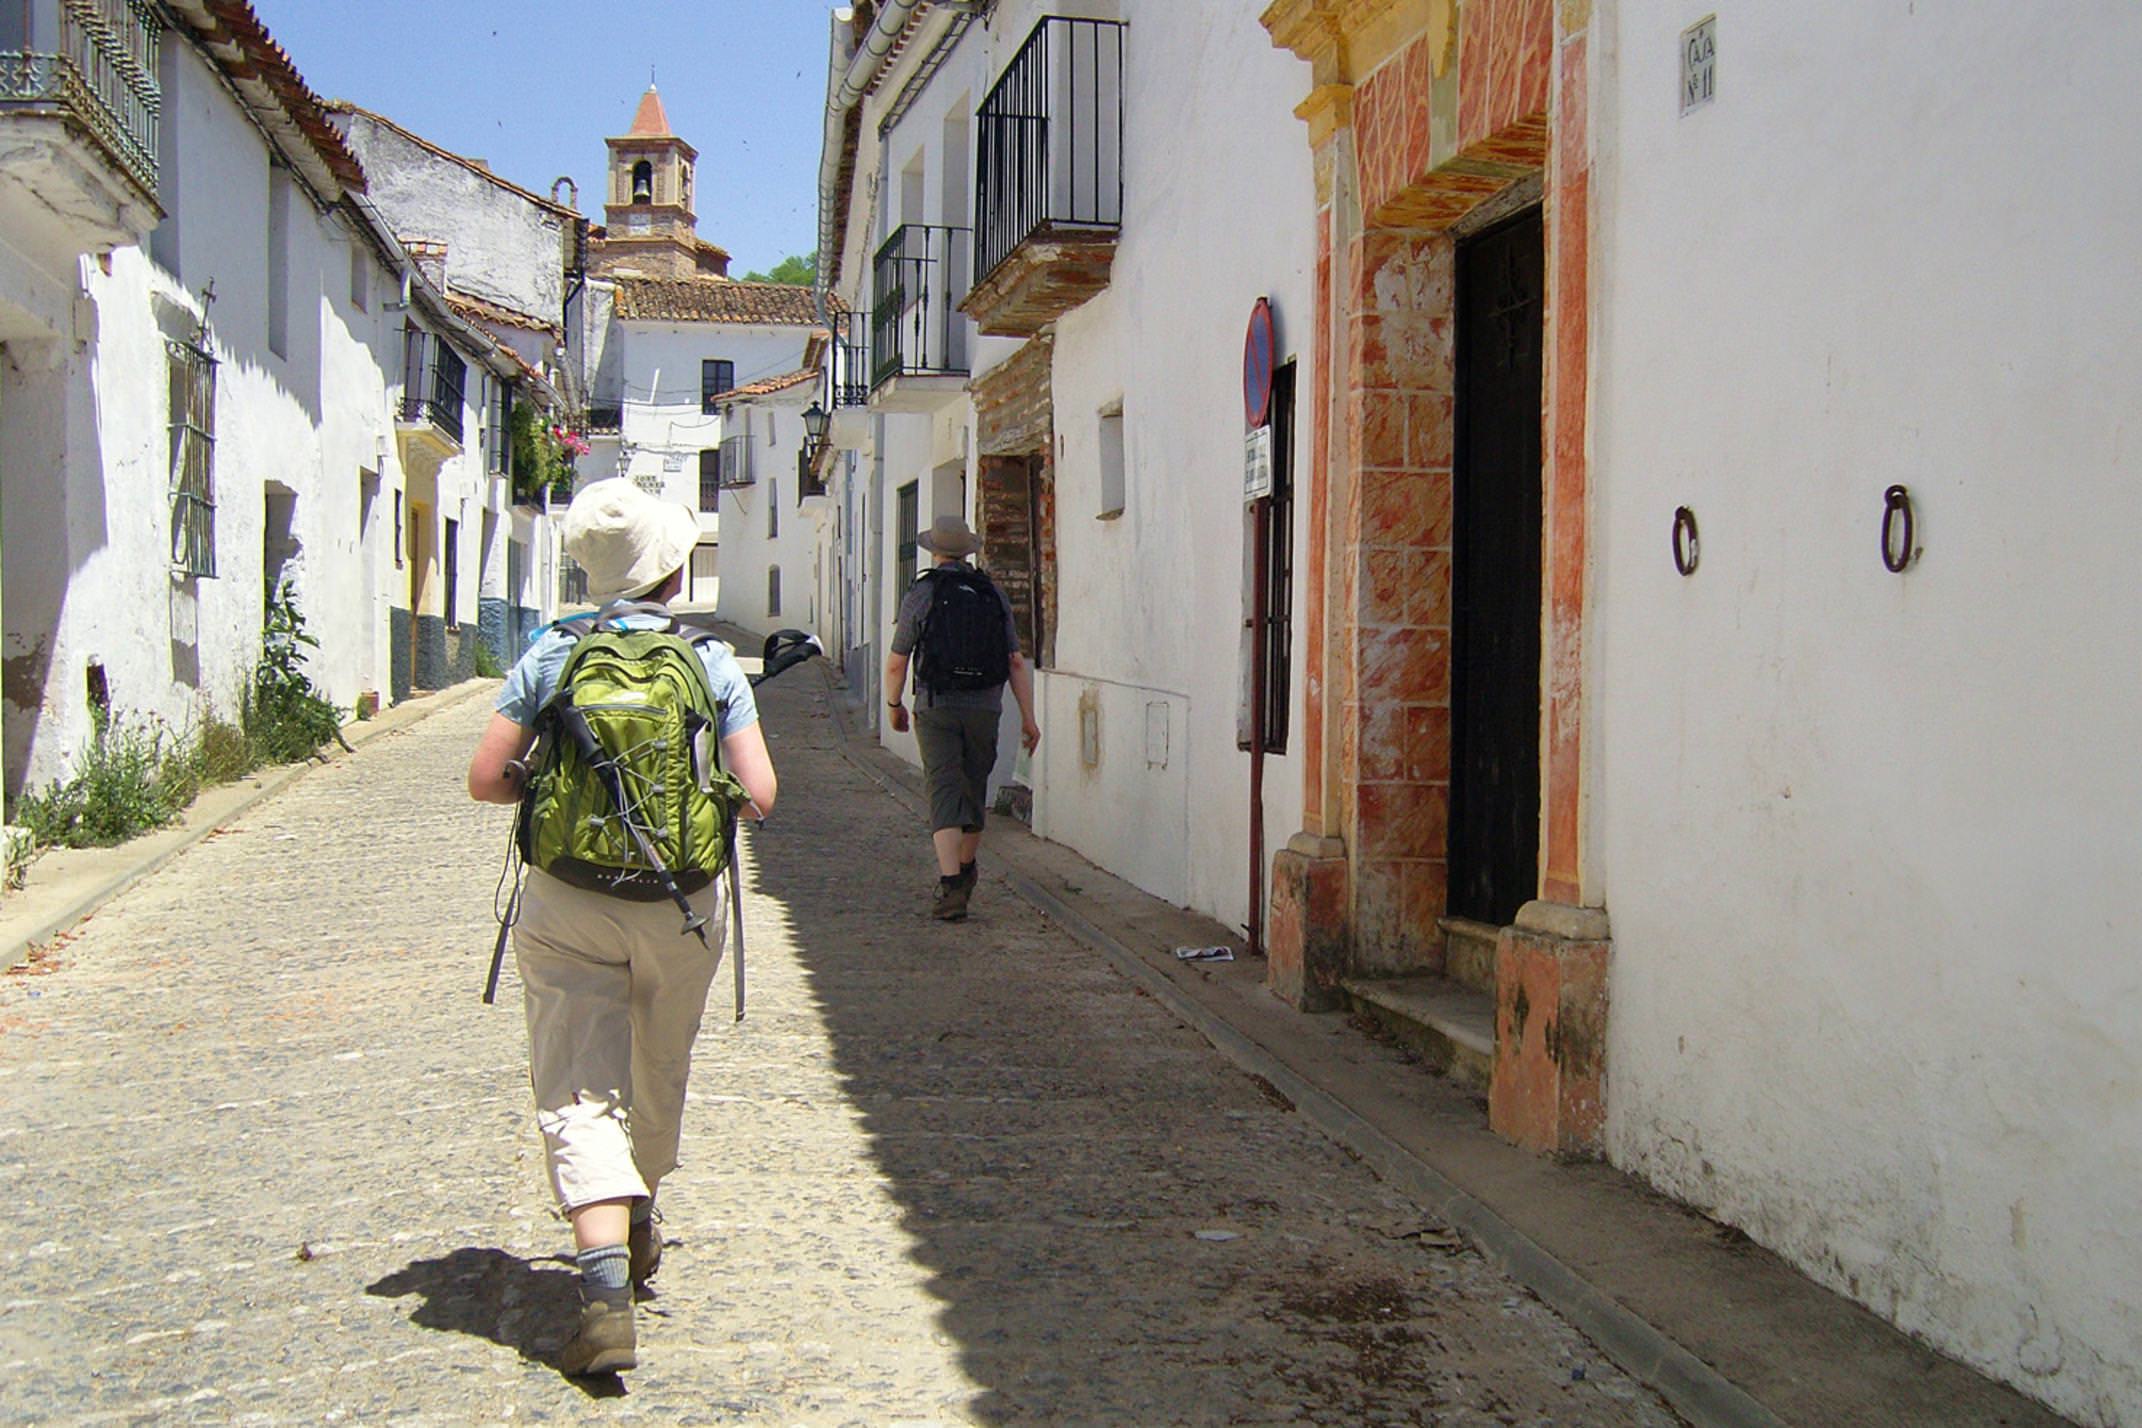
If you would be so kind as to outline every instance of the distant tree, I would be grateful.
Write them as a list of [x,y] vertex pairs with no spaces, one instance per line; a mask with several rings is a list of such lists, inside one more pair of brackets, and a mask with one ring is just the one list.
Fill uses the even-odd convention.
[[815,282],[817,254],[815,248],[810,254],[789,256],[776,265],[770,272],[753,271],[745,275],[745,281],[769,282],[809,287]]

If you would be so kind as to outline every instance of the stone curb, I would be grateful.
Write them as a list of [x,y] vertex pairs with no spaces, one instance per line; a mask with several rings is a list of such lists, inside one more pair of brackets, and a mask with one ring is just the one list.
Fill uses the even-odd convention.
[[[0,915],[0,973],[24,962],[33,948],[67,932],[117,896],[169,864],[181,854],[317,768],[336,761],[332,758],[285,766],[258,776],[250,789],[241,783],[203,791],[179,822],[112,849],[94,851],[115,855],[113,868],[94,877],[86,889],[68,894],[55,911],[35,911],[39,890],[33,885],[6,896],[7,913]],[[495,681],[476,679],[394,706],[371,719],[345,726],[343,736],[353,750],[378,738],[401,731],[440,711],[456,706],[488,689]],[[25,902],[34,906],[15,912],[14,907]]]
[[[1005,879],[1020,897],[1097,952],[1240,1067],[1272,1084],[1323,1132],[1423,1206],[1447,1220],[1501,1268],[1564,1317],[1626,1371],[1659,1393],[1677,1412],[1699,1428],[1784,1428],[1783,1420],[1677,1342],[1603,1292],[1472,1195],[1333,1096],[1304,1078],[1246,1032],[1187,994],[1152,961],[1099,928],[1014,866],[1003,866]],[[844,758],[893,799],[927,816],[919,792],[874,767],[856,752],[842,689],[828,678],[827,697]],[[1018,855],[1005,851],[1004,864],[1015,864]]]

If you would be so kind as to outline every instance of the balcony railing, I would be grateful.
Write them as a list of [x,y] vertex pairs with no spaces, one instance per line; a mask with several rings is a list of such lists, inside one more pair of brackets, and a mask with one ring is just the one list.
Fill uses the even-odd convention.
[[750,435],[741,433],[727,438],[720,445],[720,469],[719,484],[722,489],[735,489],[749,487],[755,484],[755,445]]
[[147,0],[0,0],[0,113],[58,109],[80,125],[120,169],[151,197],[156,194],[160,93],[156,70],[160,20]]
[[615,433],[621,431],[623,410],[621,403],[594,403],[588,407],[586,416],[587,430],[590,434]]
[[458,444],[463,441],[463,410],[466,366],[461,356],[440,338],[418,327],[405,328],[405,357],[401,420],[408,422],[427,421]]
[[976,283],[984,282],[1023,242],[1045,231],[1070,230],[1083,235],[1113,234],[1120,226],[1123,200],[1122,170],[1124,25],[1118,22],[1048,16],[1039,23],[979,108],[977,140]]
[[830,347],[826,405],[828,410],[866,406],[871,385],[869,363],[870,344],[862,313],[850,314],[848,336],[836,338]]
[[972,255],[972,234],[969,229],[907,223],[896,230],[877,252],[874,263],[870,366],[872,388],[904,375],[967,375],[968,367],[966,320],[955,306],[966,293]]

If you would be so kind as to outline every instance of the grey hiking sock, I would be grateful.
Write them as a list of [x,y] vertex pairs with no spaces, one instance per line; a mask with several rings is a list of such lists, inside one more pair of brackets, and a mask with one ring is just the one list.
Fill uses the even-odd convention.
[[576,1260],[581,1276],[583,1289],[590,1296],[616,1296],[629,1288],[629,1251],[625,1243],[595,1247],[578,1252]]

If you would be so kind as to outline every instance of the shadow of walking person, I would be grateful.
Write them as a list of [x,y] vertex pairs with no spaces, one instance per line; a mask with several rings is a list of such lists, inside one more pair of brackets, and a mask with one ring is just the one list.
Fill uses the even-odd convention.
[[[463,1247],[441,1258],[418,1260],[366,1287],[367,1295],[399,1299],[416,1294],[422,1301],[409,1316],[412,1323],[430,1329],[467,1334],[515,1349],[524,1359],[556,1368],[555,1353],[572,1336],[579,1310],[579,1276],[570,1261],[556,1256],[533,1262],[494,1248]],[[626,1390],[617,1374],[568,1379],[592,1398],[622,1397]]]

